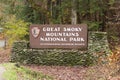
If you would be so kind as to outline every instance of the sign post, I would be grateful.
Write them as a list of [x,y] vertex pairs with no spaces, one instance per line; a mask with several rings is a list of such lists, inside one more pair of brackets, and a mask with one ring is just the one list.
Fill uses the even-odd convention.
[[31,25],[30,28],[30,47],[33,48],[54,48],[69,49],[87,49],[88,44],[87,35],[88,37],[87,32],[87,26],[86,24],[83,24],[79,25]]

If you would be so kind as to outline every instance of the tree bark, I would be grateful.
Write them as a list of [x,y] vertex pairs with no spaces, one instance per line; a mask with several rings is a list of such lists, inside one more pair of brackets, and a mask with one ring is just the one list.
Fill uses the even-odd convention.
[[71,24],[77,24],[77,17],[76,4],[76,0],[72,0],[72,8],[71,12],[72,10],[71,14],[72,12],[71,19]]

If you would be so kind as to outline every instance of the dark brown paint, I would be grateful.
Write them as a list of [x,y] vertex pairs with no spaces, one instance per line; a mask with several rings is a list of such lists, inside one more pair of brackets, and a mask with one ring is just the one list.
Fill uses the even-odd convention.
[[[85,24],[81,24],[79,25],[31,25],[30,28],[30,47],[33,48],[43,48],[41,49],[46,48],[54,48],[69,49],[87,49],[88,43],[87,37],[88,37],[87,33],[88,33],[87,29],[87,25]],[[80,35],[78,36],[70,36],[75,38],[80,37],[84,38],[85,41],[84,42],[78,41],[77,42],[73,41],[70,42],[69,39],[71,37],[66,36],[65,38],[68,40],[64,42],[65,41],[40,41],[40,37],[46,37],[46,35],[44,34],[49,33],[53,33],[51,32],[56,33],[64,33],[66,32],[64,31],[63,30],[64,26],[66,28],[73,28],[71,27],[76,28],[82,28],[82,31],[69,31],[65,33],[79,33],[78,34]],[[40,30],[39,36],[35,38],[32,34],[32,28],[34,27],[38,27]],[[60,27],[60,31],[46,31],[48,32],[44,31],[43,30],[44,26],[45,28],[48,27],[48,28],[51,27],[55,28]],[[40,45],[42,44],[60,44],[58,45]],[[63,38],[65,36],[58,36],[59,38]],[[83,45],[74,45],[76,44],[85,44]],[[70,45],[63,45],[65,44],[72,44]],[[53,38],[55,37],[50,37]]]

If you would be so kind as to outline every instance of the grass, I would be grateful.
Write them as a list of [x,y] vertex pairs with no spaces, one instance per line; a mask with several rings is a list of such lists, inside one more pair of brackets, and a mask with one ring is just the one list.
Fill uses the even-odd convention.
[[42,74],[43,73],[33,71],[22,66],[21,67],[17,67],[16,68],[15,63],[6,63],[2,65],[6,68],[6,72],[4,72],[3,77],[7,80],[53,80],[53,78],[49,76]]

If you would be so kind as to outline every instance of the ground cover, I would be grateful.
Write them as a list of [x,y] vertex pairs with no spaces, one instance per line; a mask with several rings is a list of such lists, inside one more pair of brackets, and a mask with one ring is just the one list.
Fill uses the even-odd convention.
[[49,76],[48,76],[36,71],[33,71],[29,69],[22,66],[19,66],[14,63],[6,63],[1,65],[4,67],[5,67],[6,70],[3,74],[3,78],[6,80],[53,80],[53,78]]

